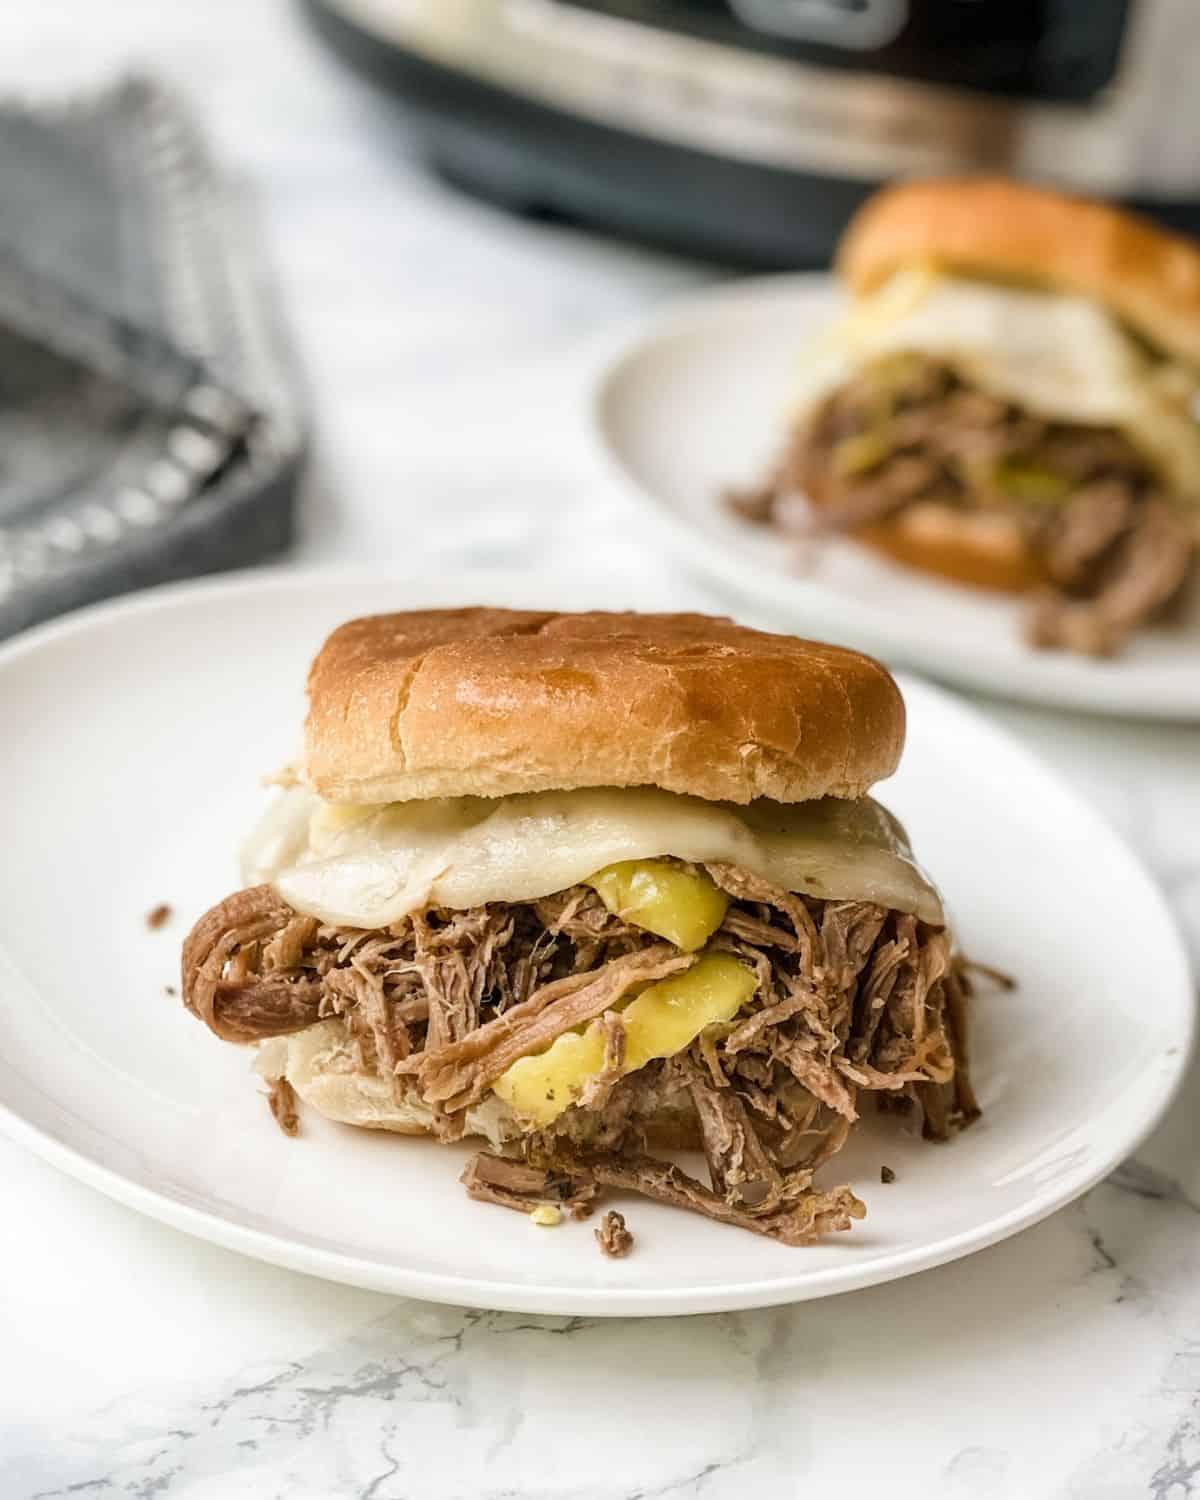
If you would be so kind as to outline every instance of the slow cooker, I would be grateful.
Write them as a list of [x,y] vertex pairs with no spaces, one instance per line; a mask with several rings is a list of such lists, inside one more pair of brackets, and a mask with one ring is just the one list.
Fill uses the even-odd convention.
[[567,217],[747,263],[808,266],[824,262],[852,208],[879,182],[900,175],[1004,171],[1135,204],[1179,227],[1200,230],[1200,0],[304,0],[318,31],[347,59],[406,105],[435,166],[467,186],[521,210]]

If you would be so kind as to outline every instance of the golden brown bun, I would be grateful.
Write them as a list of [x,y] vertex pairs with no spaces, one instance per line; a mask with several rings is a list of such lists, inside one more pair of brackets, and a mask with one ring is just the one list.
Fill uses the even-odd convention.
[[1161,350],[1200,365],[1200,246],[1123,210],[1009,180],[981,178],[916,181],[889,187],[873,195],[852,219],[837,249],[836,268],[855,294],[867,294],[901,266],[925,262],[991,277],[1038,284],[1095,298]]
[[[275,1038],[260,1045],[255,1065],[259,1074],[266,1079],[286,1078],[304,1103],[335,1122],[411,1136],[427,1136],[433,1134],[430,1108],[414,1095],[397,1100],[390,1084],[380,1076],[357,1070],[350,1035],[342,1020],[329,1019],[284,1037]],[[699,1150],[701,1143],[694,1110],[665,1107],[646,1126],[647,1145],[662,1150]],[[495,1096],[491,1096],[466,1113],[466,1135],[484,1139],[498,1149],[522,1134],[509,1108]]]
[[1002,592],[1023,593],[1047,580],[1014,517],[1000,512],[966,512],[938,502],[917,502],[891,519],[855,528],[853,539],[905,565],[965,584]]
[[889,672],[871,659],[848,650],[751,630],[705,615],[549,614],[477,608],[403,613],[354,620],[334,631],[310,669],[305,777],[319,795],[334,802],[369,803],[468,795],[493,797],[538,790],[651,785],[708,799],[746,803],[760,796],[788,803],[826,796],[857,798],[895,769],[904,741],[904,704]]

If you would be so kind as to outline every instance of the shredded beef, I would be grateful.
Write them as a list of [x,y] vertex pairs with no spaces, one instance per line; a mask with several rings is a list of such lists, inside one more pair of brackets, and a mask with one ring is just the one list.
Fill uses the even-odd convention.
[[289,1082],[283,1077],[269,1081],[267,1098],[270,1112],[284,1134],[290,1137],[295,1137],[299,1130],[296,1093]]
[[865,1207],[846,1186],[826,1191],[806,1190],[772,1213],[758,1214],[731,1203],[674,1164],[632,1152],[587,1162],[596,1184],[631,1191],[672,1206],[691,1210],[723,1223],[745,1228],[792,1246],[812,1244],[826,1233],[850,1229],[852,1220],[864,1218]]
[[595,1237],[603,1253],[610,1258],[623,1258],[629,1254],[633,1247],[634,1237],[627,1227],[623,1215],[615,1210],[609,1210],[603,1215],[600,1226],[594,1231]]
[[538,1207],[547,1206],[562,1209],[578,1220],[590,1214],[597,1189],[594,1177],[586,1168],[567,1171],[552,1167],[536,1167],[482,1150],[471,1158],[460,1179],[472,1198],[527,1213]]
[[224,1041],[247,1042],[302,1029],[320,1019],[323,989],[320,977],[306,962],[275,968],[269,955],[273,943],[297,917],[267,884],[238,892],[206,914],[186,938],[182,955],[183,993],[186,1005]]
[[761,524],[769,522],[772,518],[777,496],[777,486],[772,482],[764,482],[755,485],[742,487],[731,487],[726,490],[723,498],[729,509],[746,520]]
[[[821,900],[788,892],[739,867],[714,863],[705,868],[731,902],[709,946],[729,953],[755,971],[758,990],[735,1021],[707,1028],[684,1052],[625,1074],[624,1001],[648,984],[687,970],[698,959],[609,913],[591,888],[578,887],[541,900],[457,911],[430,908],[376,932],[330,926],[297,914],[265,886],[237,893],[203,917],[184,944],[184,1002],[225,1040],[250,1041],[294,1032],[333,1016],[346,1025],[362,1068],[390,1080],[399,1100],[414,1095],[432,1110],[434,1130],[449,1141],[463,1135],[467,1113],[516,1060],[543,1051],[563,1034],[598,1020],[605,1042],[603,1066],[553,1123],[520,1138],[515,1159],[480,1152],[463,1177],[471,1195],[525,1211],[547,1204],[584,1212],[602,1186],[630,1190],[796,1245],[849,1225],[863,1210],[849,1189],[821,1190],[813,1173],[841,1149],[866,1100],[921,1110],[925,1134],[940,1139],[979,1113],[967,1071],[967,976],[944,931],[873,903]],[[707,1184],[650,1154],[648,1147],[698,1145],[707,1162]],[[285,1128],[294,1102],[281,1091],[272,1095],[272,1110]]]
[[1038,597],[1027,628],[1033,645],[1063,648],[1094,656],[1113,655],[1137,626],[1175,598],[1191,566],[1193,543],[1169,504],[1157,499],[1144,502],[1118,542],[1092,597],[1076,599],[1048,592]]
[[606,1011],[601,1018],[604,1041],[604,1053],[601,1069],[583,1085],[578,1102],[583,1109],[593,1109],[604,1105],[623,1078],[626,1056],[626,1029],[621,1013],[614,1011]]
[[690,1090],[697,1117],[702,1146],[708,1163],[714,1191],[728,1202],[755,1213],[767,1213],[778,1207],[783,1195],[783,1184],[779,1171],[755,1129],[743,1100],[732,1088],[716,1089],[693,1063],[691,1070]]
[[1134,524],[1138,508],[1130,486],[1120,479],[1102,478],[1080,488],[1063,503],[1053,528],[1049,530],[1044,543],[1044,564],[1052,582],[1066,591],[1086,584],[1090,573]]
[[[1160,613],[1178,592],[1196,553],[1195,527],[1161,494],[1159,477],[1130,439],[1116,428],[1051,421],[970,387],[955,371],[935,358],[897,353],[870,364],[830,394],[792,441],[769,482],[728,499],[741,517],[795,535],[854,530],[883,522],[914,505],[934,503],[974,514],[1015,520],[1045,584],[1032,604],[1026,634],[1034,645],[1096,655],[1115,653],[1137,628]],[[795,502],[804,494],[817,500],[815,509]]]

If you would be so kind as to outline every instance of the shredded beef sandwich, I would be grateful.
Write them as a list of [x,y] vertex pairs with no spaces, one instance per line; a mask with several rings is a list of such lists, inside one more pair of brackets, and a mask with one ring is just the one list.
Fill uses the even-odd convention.
[[[896,768],[904,738],[904,702],[882,666],[851,652],[692,615],[555,614],[465,608],[354,620],[332,634],[311,669],[304,758],[297,781],[279,793],[244,851],[245,886],[204,914],[183,944],[184,1003],[223,1041],[255,1044],[276,1117],[292,1133],[298,1104],[362,1127],[486,1142],[463,1174],[471,1196],[524,1212],[586,1215],[606,1189],[628,1190],[797,1246],[852,1223],[865,1209],[849,1188],[816,1180],[873,1100],[914,1115],[929,1138],[943,1139],[978,1113],[967,1070],[967,981],[935,888],[914,860],[901,825],[865,793]],[[687,1173],[662,1152],[702,1150],[708,1181]]]
[[910,183],[878,193],[852,222],[839,249],[837,268],[853,297],[848,312],[811,350],[802,370],[791,428],[780,461],[765,486],[730,498],[742,515],[792,534],[847,533],[904,564],[964,583],[1028,595],[1027,634],[1033,645],[1108,655],[1175,601],[1194,563],[1200,521],[1200,249],[1121,211],[1011,182],[978,181]]

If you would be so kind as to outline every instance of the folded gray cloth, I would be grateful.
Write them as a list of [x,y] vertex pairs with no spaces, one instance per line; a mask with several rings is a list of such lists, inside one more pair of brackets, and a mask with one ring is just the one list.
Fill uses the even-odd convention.
[[132,79],[103,94],[56,110],[0,105],[0,601],[0,636],[90,600],[160,581],[252,562],[281,549],[290,540],[295,489],[304,449],[297,390],[255,242],[234,192],[216,171],[195,129],[173,97],[156,83]]

